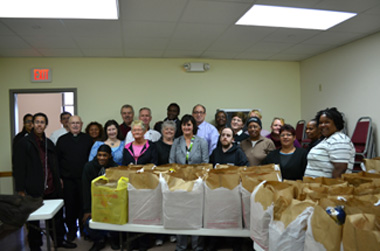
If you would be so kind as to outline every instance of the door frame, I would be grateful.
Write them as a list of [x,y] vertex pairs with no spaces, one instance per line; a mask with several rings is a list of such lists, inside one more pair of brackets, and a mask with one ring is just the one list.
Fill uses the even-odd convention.
[[15,98],[15,94],[26,94],[47,93],[56,93],[69,92],[73,92],[74,94],[74,113],[77,114],[77,88],[50,88],[48,89],[10,89],[9,92],[9,98],[10,118],[11,134],[10,132],[11,141],[12,143],[12,140],[16,134],[15,127],[15,102],[16,102]]

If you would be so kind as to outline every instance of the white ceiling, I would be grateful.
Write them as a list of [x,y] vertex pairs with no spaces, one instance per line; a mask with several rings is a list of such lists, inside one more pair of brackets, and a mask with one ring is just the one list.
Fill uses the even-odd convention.
[[[0,57],[102,57],[155,58],[206,58],[225,59],[299,61],[380,31],[380,0],[223,0],[119,0],[120,14],[120,19],[116,21],[44,19],[0,19]],[[326,31],[262,27],[237,26],[233,24],[255,3],[260,4],[313,8],[357,12],[357,16]]]

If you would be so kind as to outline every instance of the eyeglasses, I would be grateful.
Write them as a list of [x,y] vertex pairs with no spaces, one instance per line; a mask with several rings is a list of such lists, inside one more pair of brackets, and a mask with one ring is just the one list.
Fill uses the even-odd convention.
[[284,138],[285,137],[293,137],[293,134],[289,133],[284,133],[286,134],[280,134],[280,137]]
[[206,112],[200,111],[194,111],[193,114],[204,114]]

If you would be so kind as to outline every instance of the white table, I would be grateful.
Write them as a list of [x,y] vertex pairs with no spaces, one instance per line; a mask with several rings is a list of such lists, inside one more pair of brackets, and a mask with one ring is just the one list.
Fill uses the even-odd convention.
[[[55,199],[51,200],[44,200],[42,206],[31,214],[30,214],[28,219],[26,220],[29,221],[34,221],[45,220],[46,235],[47,243],[47,249],[50,251],[51,249],[50,244],[50,240],[49,227],[48,220],[52,219],[52,223],[53,235],[55,241],[56,239],[55,223],[54,218],[55,214],[62,208],[64,204],[63,199]],[[54,243],[54,247],[56,251],[56,243]]]
[[161,234],[184,235],[210,236],[236,237],[250,237],[250,231],[247,229],[203,229],[205,228],[197,229],[166,229],[161,225],[152,225],[130,224],[119,225],[115,224],[101,223],[90,220],[89,224],[90,228],[94,229],[103,230],[125,232],[131,232],[146,233]]
[[185,235],[212,236],[238,237],[250,237],[250,233],[248,229],[207,229],[203,228],[199,229],[187,229],[189,230],[181,229],[166,229],[161,225],[152,225],[130,224],[126,224],[122,225],[102,223],[96,222],[90,220],[89,224],[91,229],[108,230],[112,231],[131,232],[149,233],[158,234],[162,234]]

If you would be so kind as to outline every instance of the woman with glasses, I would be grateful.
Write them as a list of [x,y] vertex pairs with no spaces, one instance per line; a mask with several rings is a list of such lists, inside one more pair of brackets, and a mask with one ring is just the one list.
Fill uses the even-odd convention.
[[275,150],[269,153],[262,163],[263,164],[279,164],[283,180],[302,180],[303,178],[307,162],[307,151],[302,148],[293,146],[296,139],[296,134],[295,130],[292,126],[288,124],[284,124],[279,131],[279,136],[281,144],[281,148]]

